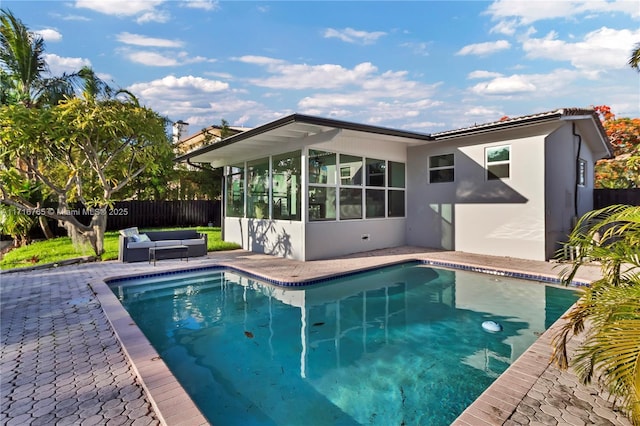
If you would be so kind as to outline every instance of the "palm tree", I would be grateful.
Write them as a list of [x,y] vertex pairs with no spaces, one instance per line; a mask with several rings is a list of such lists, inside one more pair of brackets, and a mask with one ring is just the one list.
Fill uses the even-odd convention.
[[640,43],[637,43],[632,51],[631,56],[628,62],[628,63],[631,67],[636,69],[639,73],[640,71]]
[[110,97],[115,91],[104,82],[98,78],[91,68],[83,67],[80,71],[60,76],[49,76],[49,71],[44,54],[45,50],[44,41],[41,37],[32,32],[17,18],[8,10],[0,9],[0,67],[3,89],[0,99],[4,105],[11,100],[24,103],[27,107],[49,105],[54,105],[66,97],[75,95],[79,92]]
[[564,282],[571,282],[577,271],[583,264],[595,260],[601,264],[602,278],[591,283],[571,310],[565,316],[566,322],[553,340],[554,351],[553,359],[560,368],[566,369],[570,363],[566,344],[572,334],[586,333],[586,338],[575,354],[571,362],[581,380],[587,384],[594,378],[600,379],[612,395],[619,397],[623,405],[629,412],[633,425],[640,425],[640,206],[615,205],[588,213],[582,217],[570,235],[567,244],[578,249],[581,256],[560,274]]

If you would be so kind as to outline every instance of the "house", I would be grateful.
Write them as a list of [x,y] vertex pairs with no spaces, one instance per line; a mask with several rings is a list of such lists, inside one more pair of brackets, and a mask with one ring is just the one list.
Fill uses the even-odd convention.
[[545,261],[552,258],[578,217],[591,209],[595,162],[613,152],[595,110],[570,108],[518,117],[456,130],[427,134],[297,114],[290,115],[180,156],[176,160],[210,164],[214,167],[224,167],[223,238],[251,251],[301,260],[312,260],[377,249],[406,245]]
[[202,129],[201,131],[187,137],[183,138],[182,135],[188,132],[189,123],[179,120],[172,125],[173,133],[173,147],[176,154],[181,155],[210,144],[220,141],[223,137],[237,134],[249,130],[249,128],[241,127],[217,125],[212,125]]

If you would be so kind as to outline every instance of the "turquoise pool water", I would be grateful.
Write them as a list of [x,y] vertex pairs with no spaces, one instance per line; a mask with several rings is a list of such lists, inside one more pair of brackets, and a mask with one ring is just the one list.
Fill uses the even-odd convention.
[[[470,272],[439,269],[412,262],[365,272],[300,289],[275,287],[229,270],[212,270],[143,278],[112,283],[111,288],[206,417],[215,425],[350,425],[365,424],[448,425],[551,324],[578,298],[575,292],[549,285]],[[486,320],[498,321],[504,328],[499,334],[483,331],[481,324]]]

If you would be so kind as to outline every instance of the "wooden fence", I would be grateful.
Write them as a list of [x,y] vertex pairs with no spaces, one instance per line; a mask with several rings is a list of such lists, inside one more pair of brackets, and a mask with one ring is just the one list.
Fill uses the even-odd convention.
[[640,188],[632,188],[630,189],[595,189],[593,199],[594,205],[594,209],[598,209],[617,204],[625,204],[629,205],[640,206]]
[[[107,230],[118,230],[135,226],[141,228],[179,227],[185,227],[206,226],[211,223],[215,227],[221,226],[221,218],[220,201],[200,200],[154,201],[119,201],[115,202],[113,208],[107,209]],[[89,224],[91,217],[89,209],[81,206],[75,206],[73,212],[82,223]],[[62,236],[67,234],[63,228],[57,226],[57,221],[50,219],[49,224],[55,235]],[[39,226],[35,226],[32,230],[32,237],[39,238],[41,232]]]

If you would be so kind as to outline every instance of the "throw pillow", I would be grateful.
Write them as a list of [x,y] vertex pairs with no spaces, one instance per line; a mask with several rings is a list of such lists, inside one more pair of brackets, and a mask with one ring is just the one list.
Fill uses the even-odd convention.
[[137,240],[137,242],[149,242],[151,241],[147,234],[139,234],[137,236],[136,234]]
[[122,235],[125,237],[133,237],[134,235],[138,235],[138,228],[136,227],[130,227],[132,228],[127,228],[119,231],[121,235]]

